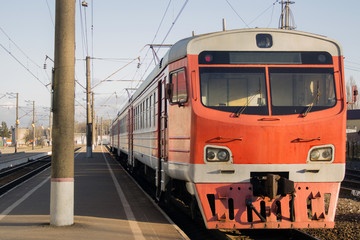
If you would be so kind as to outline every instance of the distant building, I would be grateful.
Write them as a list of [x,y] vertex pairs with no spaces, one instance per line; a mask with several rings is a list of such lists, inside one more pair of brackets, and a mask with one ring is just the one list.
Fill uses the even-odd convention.
[[86,145],[86,133],[74,133],[74,144],[77,145]]
[[[25,137],[28,133],[29,135],[29,129],[25,128],[18,128],[18,135],[19,135],[17,139],[18,141],[18,146],[25,145]],[[15,143],[15,128],[12,128],[12,142]]]

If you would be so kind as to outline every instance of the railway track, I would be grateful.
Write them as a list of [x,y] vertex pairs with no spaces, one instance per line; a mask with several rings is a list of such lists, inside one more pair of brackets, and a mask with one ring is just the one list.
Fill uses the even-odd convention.
[[355,192],[359,192],[360,194],[360,170],[346,169],[346,171],[345,178],[341,184],[341,191],[350,193]]
[[46,156],[36,160],[5,170],[4,170],[0,172],[0,196],[2,195],[11,189],[42,171],[51,166],[51,156]]
[[206,229],[203,223],[196,220],[191,219],[188,214],[176,210],[179,210],[176,207],[162,206],[162,208],[166,213],[174,222],[177,225],[182,229],[191,240],[205,239],[230,240],[286,240],[320,240],[315,237],[301,231],[297,229],[280,229],[264,230],[260,229],[252,230],[236,230],[232,231],[224,230],[212,230]]
[[[192,218],[187,206],[182,205],[180,201],[172,198],[165,202],[160,202],[159,206],[178,227],[192,240],[201,240],[205,239],[210,240],[248,240],[252,239],[271,240],[317,240],[319,239],[297,229],[261,230],[237,230],[233,231],[221,230],[210,230],[205,227],[203,220],[199,217]],[[145,180],[141,176],[131,173],[123,163],[123,162],[113,155],[123,167],[134,179],[140,186],[151,198],[155,199],[155,187]],[[110,148],[108,148],[109,153],[111,154]]]
[[[0,170],[0,196],[32,177],[46,169],[51,166],[51,156],[47,155],[20,165],[6,169]],[[80,147],[78,147],[73,150],[76,152],[80,150]]]
[[227,239],[232,239],[237,240],[239,239],[248,240],[252,239],[257,240],[312,240],[319,240],[319,239],[315,237],[301,231],[297,229],[272,229],[270,230],[259,229],[255,230],[238,230],[234,232],[236,233],[229,233],[226,235],[230,238]]

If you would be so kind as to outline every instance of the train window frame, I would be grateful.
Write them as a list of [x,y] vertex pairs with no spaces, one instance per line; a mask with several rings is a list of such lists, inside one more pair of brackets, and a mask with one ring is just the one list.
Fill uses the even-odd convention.
[[156,102],[157,104],[156,92],[154,92],[153,95],[154,96],[153,101],[154,101],[153,108],[153,113],[154,111],[153,118],[153,125],[154,123],[153,127],[156,127],[156,116],[157,112],[156,111],[157,107]]
[[[308,112],[313,112],[325,110],[330,109],[336,106],[337,102],[336,86],[335,79],[335,73],[333,68],[323,67],[325,68],[317,67],[269,67],[269,79],[271,106],[271,111],[273,116],[280,115],[293,115],[300,114],[306,116],[305,112],[310,111]],[[282,73],[287,74],[285,73],[312,74],[321,73],[325,74],[326,73],[331,74],[332,78],[331,82],[332,84],[333,96],[332,100],[333,104],[325,105],[310,104],[297,106],[295,105],[290,106],[284,105],[274,105],[274,87],[275,83],[272,79],[272,73]],[[320,89],[319,95],[323,92],[327,92]],[[293,83],[295,80],[295,74],[292,78]],[[327,84],[322,82],[321,84]],[[317,88],[314,85],[313,88]]]
[[[178,104],[179,106],[183,106],[184,104],[188,102],[188,91],[187,82],[186,69],[187,68],[184,67],[177,69],[176,70],[169,73],[169,85],[166,86],[166,94],[170,104],[172,105],[174,104]],[[182,76],[184,77],[180,79],[182,82],[181,86],[182,86],[180,94],[179,92],[179,73],[181,77]],[[180,99],[179,96],[183,96],[182,95],[184,96]],[[175,79],[176,76],[176,81]]]
[[[242,114],[249,115],[258,115],[265,116],[269,115],[269,109],[268,94],[267,90],[268,88],[266,78],[267,77],[266,72],[266,66],[247,67],[249,66],[223,66],[219,67],[215,66],[207,66],[205,67],[199,67],[199,79],[200,89],[201,103],[204,107],[224,112],[229,112],[238,115]],[[264,92],[260,92],[263,97],[260,105],[256,106],[252,106],[248,104],[241,105],[237,106],[228,106],[227,102],[225,107],[221,105],[217,106],[205,104],[204,101],[203,96],[208,95],[203,91],[205,91],[202,85],[203,78],[202,74],[206,73],[247,73],[254,74],[258,73],[263,75],[263,88]]]

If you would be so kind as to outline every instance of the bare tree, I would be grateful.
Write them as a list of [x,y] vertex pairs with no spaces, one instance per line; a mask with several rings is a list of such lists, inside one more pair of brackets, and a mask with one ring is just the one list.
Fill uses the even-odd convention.
[[350,80],[346,85],[346,97],[348,104],[349,102],[347,109],[358,109],[360,108],[360,104],[358,100],[357,101],[353,103],[353,92],[352,87],[355,86],[356,86],[356,84],[355,80],[353,76],[350,76]]

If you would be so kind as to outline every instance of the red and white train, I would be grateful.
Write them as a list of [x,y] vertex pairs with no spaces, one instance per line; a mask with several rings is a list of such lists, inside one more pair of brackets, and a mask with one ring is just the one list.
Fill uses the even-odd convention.
[[346,104],[342,50],[337,42],[322,36],[296,31],[272,29],[244,29],[211,33],[183,39],[174,44],[117,116],[112,125],[111,147],[114,152],[125,157],[128,167],[146,176],[156,184],[158,197],[165,193],[180,198],[192,209],[197,205],[207,228],[213,229],[218,228],[236,229],[249,228],[333,228],[340,185],[345,173],[345,150]]

